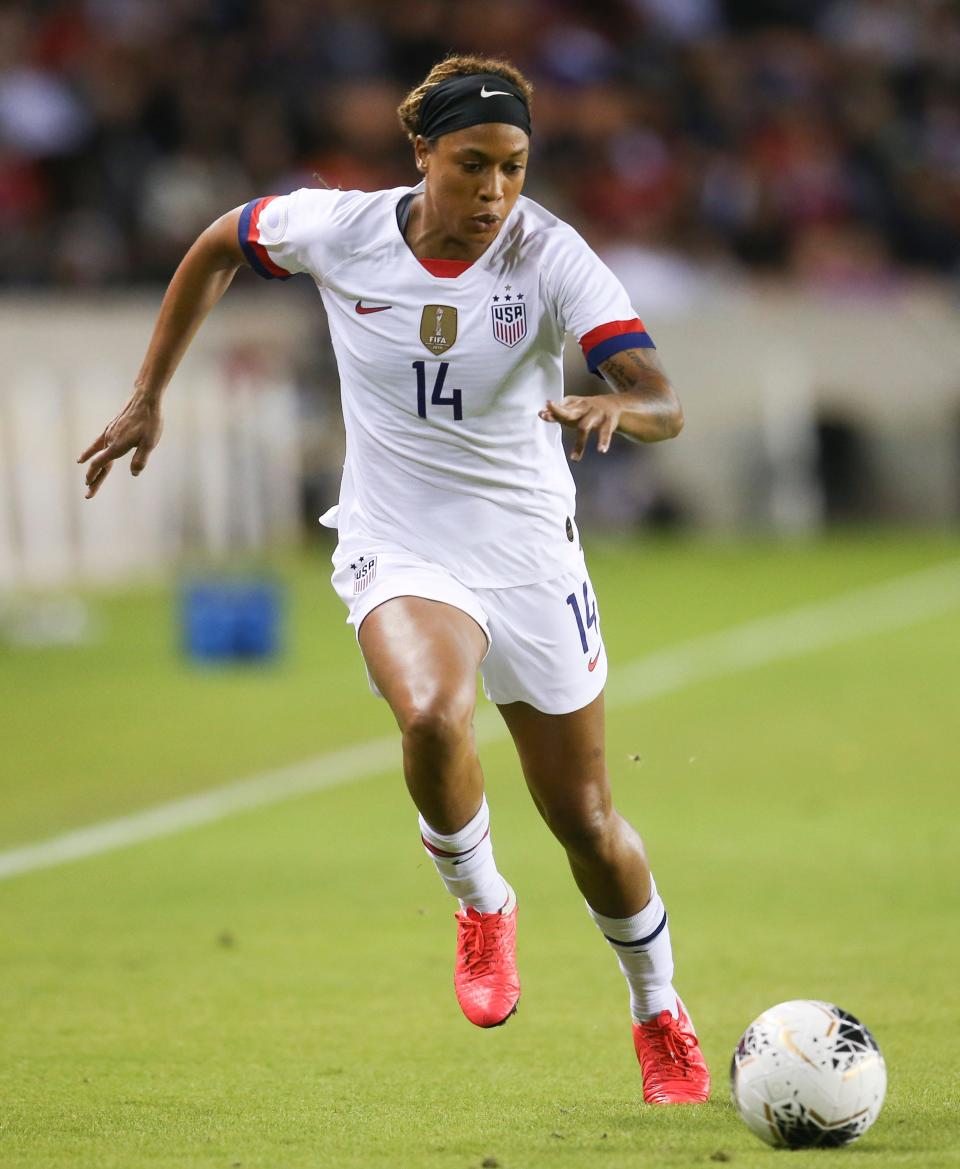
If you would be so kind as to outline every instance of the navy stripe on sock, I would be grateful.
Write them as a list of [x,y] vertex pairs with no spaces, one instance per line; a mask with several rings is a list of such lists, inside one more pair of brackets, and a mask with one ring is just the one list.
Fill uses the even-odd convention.
[[490,834],[489,825],[482,838],[474,845],[460,852],[450,852],[441,850],[421,834],[421,840],[426,849],[435,856],[445,859],[460,858],[466,858],[477,849]]
[[657,926],[650,934],[643,938],[629,941],[623,941],[613,938],[608,935],[603,936],[612,944],[624,948],[639,948],[648,945],[655,940],[667,925],[667,915],[665,910],[663,917]]

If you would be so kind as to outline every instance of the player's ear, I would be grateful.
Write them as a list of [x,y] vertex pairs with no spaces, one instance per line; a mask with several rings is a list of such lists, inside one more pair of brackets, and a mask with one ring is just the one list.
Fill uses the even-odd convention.
[[426,139],[419,135],[414,140],[415,159],[416,167],[421,174],[426,174],[427,170],[427,158],[429,154],[429,144]]

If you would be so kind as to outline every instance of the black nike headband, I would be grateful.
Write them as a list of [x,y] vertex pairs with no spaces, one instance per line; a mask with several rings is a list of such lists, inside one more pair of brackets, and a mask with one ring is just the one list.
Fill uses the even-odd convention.
[[448,78],[427,91],[422,101],[419,116],[419,134],[429,140],[465,128],[484,123],[504,123],[517,126],[529,136],[531,132],[530,110],[523,92],[506,78],[495,74],[475,74]]

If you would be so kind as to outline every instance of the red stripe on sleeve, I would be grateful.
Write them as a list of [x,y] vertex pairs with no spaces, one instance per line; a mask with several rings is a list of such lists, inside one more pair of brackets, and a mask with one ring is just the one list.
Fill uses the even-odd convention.
[[642,321],[638,317],[628,320],[610,322],[592,329],[581,337],[579,343],[585,356],[598,344],[612,337],[627,333],[642,333],[646,331]]
[[247,241],[255,251],[258,259],[271,274],[278,277],[288,277],[292,275],[273,261],[266,249],[259,239],[259,221],[261,213],[277,196],[267,196],[260,199],[254,206],[249,225]]

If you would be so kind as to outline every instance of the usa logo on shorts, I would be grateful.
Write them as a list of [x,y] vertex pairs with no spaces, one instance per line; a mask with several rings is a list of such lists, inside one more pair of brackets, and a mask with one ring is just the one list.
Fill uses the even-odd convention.
[[494,337],[502,344],[508,347],[513,347],[526,336],[527,330],[526,305],[522,303],[496,304],[491,307]]
[[375,580],[377,569],[377,556],[367,558],[360,556],[357,562],[350,565],[354,573],[354,584],[353,591],[355,595],[362,591]]

